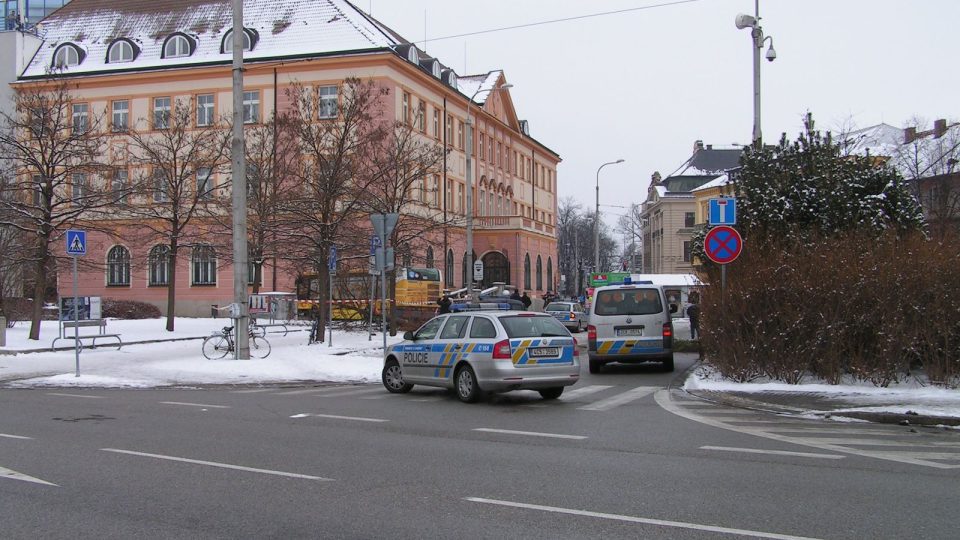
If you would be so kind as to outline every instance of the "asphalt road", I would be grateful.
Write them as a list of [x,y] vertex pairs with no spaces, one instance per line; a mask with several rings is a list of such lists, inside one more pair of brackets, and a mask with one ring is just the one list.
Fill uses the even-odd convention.
[[60,389],[0,390],[0,535],[4,538],[755,538],[957,538],[955,513],[960,473],[960,433],[944,431],[913,432],[894,426],[832,423],[774,416],[701,402],[668,387],[696,358],[679,354],[676,373],[662,373],[657,365],[626,367],[584,377],[558,401],[545,402],[534,391],[499,395],[468,406],[442,390],[416,387],[409,395],[389,395],[380,385],[132,390]]

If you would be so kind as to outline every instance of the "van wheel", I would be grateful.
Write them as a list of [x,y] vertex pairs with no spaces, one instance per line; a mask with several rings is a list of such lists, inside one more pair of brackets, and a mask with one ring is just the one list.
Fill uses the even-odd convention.
[[465,365],[458,369],[455,375],[455,388],[458,399],[465,403],[472,403],[478,400],[481,392],[473,370],[469,365]]
[[564,387],[554,387],[550,388],[539,390],[541,397],[545,400],[553,400],[559,398],[562,394],[564,390]]
[[663,361],[663,367],[664,371],[669,372],[673,372],[675,368],[674,365],[674,358],[672,354],[668,358]]
[[414,385],[409,383],[405,383],[402,376],[402,371],[397,361],[393,359],[387,361],[382,372],[382,383],[387,390],[392,393],[406,393],[410,391]]
[[589,362],[589,372],[592,374],[596,374],[600,373],[604,364],[598,360],[590,359]]

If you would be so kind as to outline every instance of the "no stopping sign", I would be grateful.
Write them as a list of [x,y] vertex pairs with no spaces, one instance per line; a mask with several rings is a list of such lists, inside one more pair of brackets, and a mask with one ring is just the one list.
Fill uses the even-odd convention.
[[723,265],[734,261],[741,253],[743,246],[743,242],[739,233],[731,227],[727,226],[718,226],[711,229],[706,235],[704,241],[704,250],[707,257],[715,263]]

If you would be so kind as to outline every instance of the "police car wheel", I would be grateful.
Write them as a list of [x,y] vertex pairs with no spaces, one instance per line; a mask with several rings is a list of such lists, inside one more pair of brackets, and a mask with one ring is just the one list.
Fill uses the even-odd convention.
[[472,403],[477,401],[480,396],[480,389],[477,383],[475,375],[471,367],[466,365],[458,370],[455,376],[455,388],[458,399],[465,403]]
[[386,364],[382,372],[382,381],[385,388],[392,393],[408,393],[415,385],[403,382],[402,371],[397,361],[391,359]]
[[596,360],[590,359],[589,362],[589,373],[594,374],[600,373],[604,364],[601,362]]
[[548,389],[539,390],[541,397],[546,400],[551,400],[559,398],[562,394],[564,390],[564,387],[553,387]]

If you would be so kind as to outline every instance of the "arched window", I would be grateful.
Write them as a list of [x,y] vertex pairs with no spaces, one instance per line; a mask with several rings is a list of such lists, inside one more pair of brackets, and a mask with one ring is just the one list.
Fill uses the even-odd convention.
[[404,244],[401,249],[401,255],[402,267],[406,268],[410,268],[412,264],[412,252],[409,244]]
[[531,289],[531,263],[529,254],[526,254],[524,260],[524,264],[523,268],[524,274],[523,280],[525,289]]
[[[257,34],[250,29],[244,28],[243,33],[243,51],[250,51],[255,47],[257,39]],[[222,53],[233,53],[233,41],[232,30],[228,30],[222,41],[221,50]]]
[[503,209],[503,199],[502,195],[498,195],[497,200],[497,206],[496,211],[497,215],[502,215],[504,214]]
[[110,46],[108,54],[108,63],[117,63],[130,62],[134,60],[135,53],[133,45],[129,41],[122,39],[114,41]]
[[54,54],[53,65],[54,68],[63,68],[73,66],[80,64],[83,59],[83,53],[74,45],[69,43],[60,46]]
[[485,191],[481,188],[479,198],[479,215],[484,216],[482,215],[486,215],[486,200]]
[[163,48],[163,58],[168,58],[185,57],[190,56],[193,52],[195,45],[191,39],[182,34],[173,34],[167,38]]
[[494,215],[494,194],[491,190],[488,195],[488,207],[489,215]]
[[125,247],[117,245],[109,250],[107,256],[107,286],[130,286],[130,253]]
[[435,268],[434,253],[432,246],[428,246],[426,252],[425,260],[427,268]]
[[547,266],[547,291],[552,292],[553,290],[553,286],[554,282],[553,277],[553,272],[552,257],[548,257]]
[[216,256],[213,247],[208,245],[199,245],[194,247],[192,251],[191,262],[192,273],[191,278],[192,285],[216,285]]
[[465,287],[469,287],[468,274],[468,267],[467,254],[468,253],[464,252],[462,260],[462,285]]
[[156,245],[150,250],[148,259],[149,271],[148,285],[152,286],[164,286],[169,285],[169,247],[166,245]]
[[543,279],[542,266],[542,258],[538,254],[536,264],[536,290],[543,290],[543,284],[542,277]]
[[448,251],[446,256],[445,275],[445,285],[448,289],[454,287],[454,255],[452,249]]

